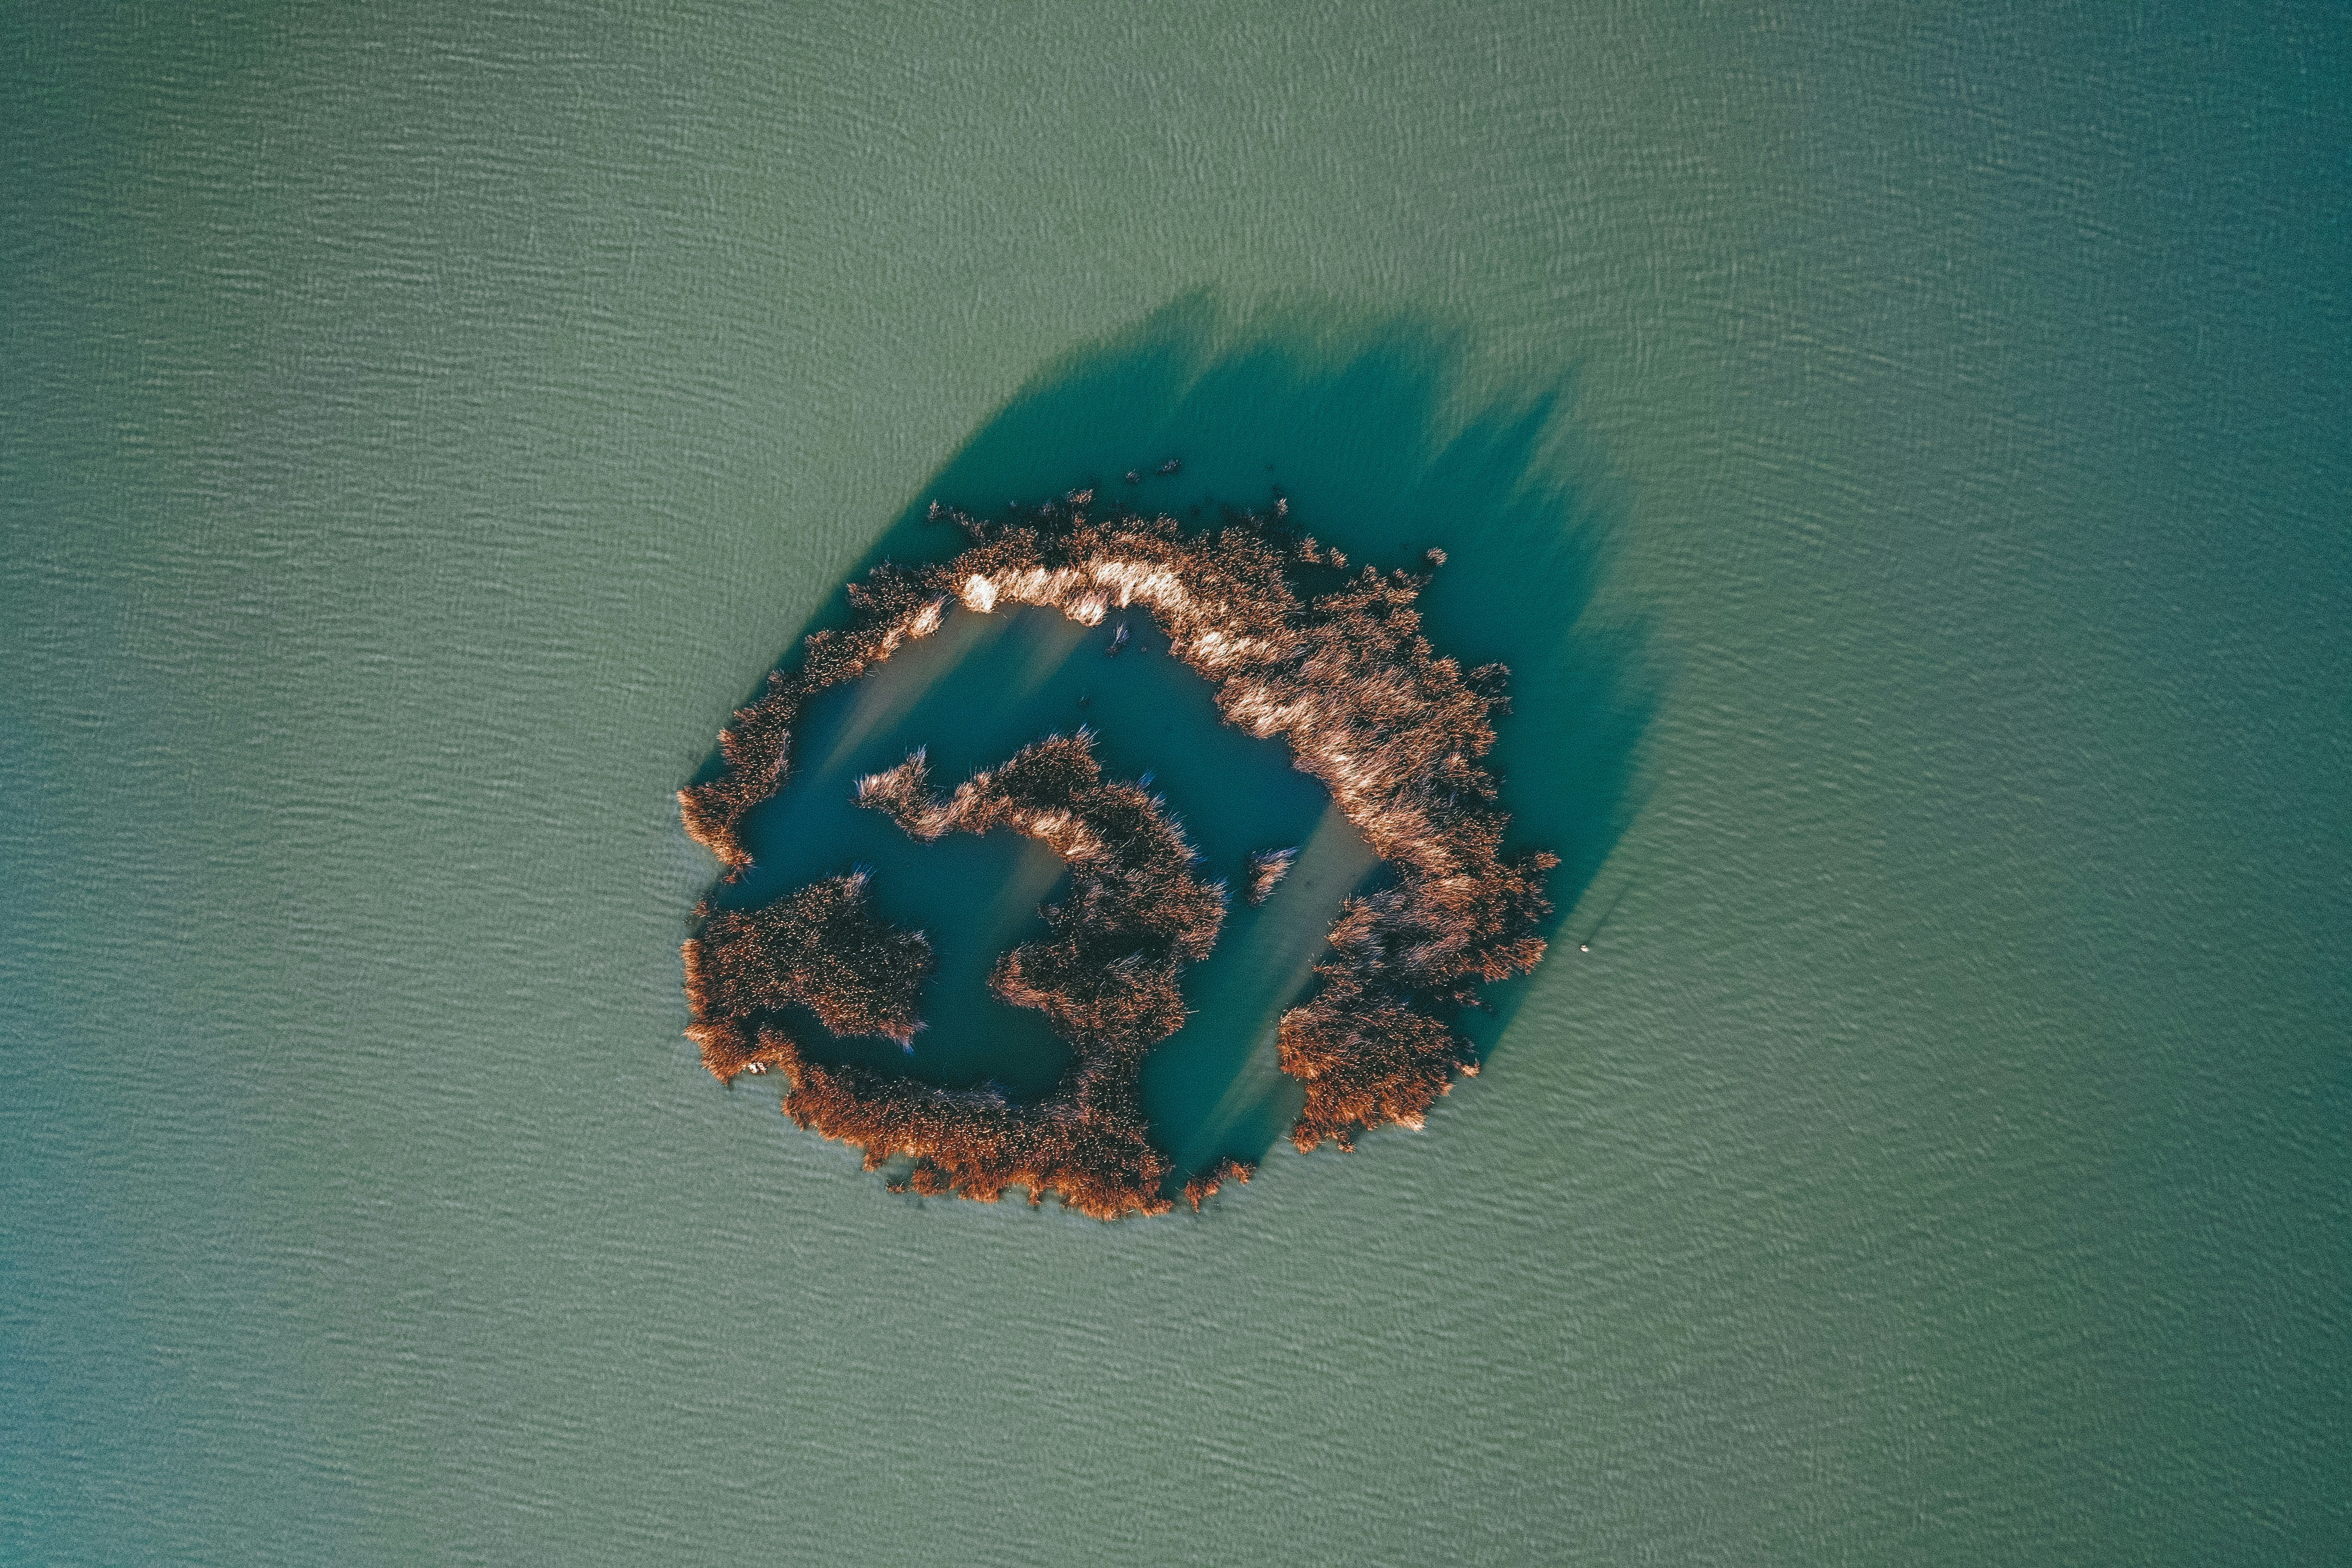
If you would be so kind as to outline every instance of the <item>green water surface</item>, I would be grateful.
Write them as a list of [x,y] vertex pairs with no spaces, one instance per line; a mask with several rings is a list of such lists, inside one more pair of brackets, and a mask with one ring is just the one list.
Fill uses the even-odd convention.
[[[2348,15],[2338,6],[1127,5],[11,5],[0,39],[0,1562],[34,1563],[2332,1563],[2352,1556],[2352,653]],[[1310,530],[1383,563],[1449,550],[1426,606],[1441,647],[1516,670],[1496,760],[1519,835],[1562,854],[1556,951],[1483,1027],[1484,1067],[1412,1131],[1266,1163],[1205,1212],[1106,1226],[1054,1210],[900,1197],[778,1113],[772,1084],[716,1085],[685,1040],[677,945],[715,868],[675,814],[719,727],[865,563],[915,548],[927,502],[1040,497],[1174,455],[1180,505],[1286,494]],[[1273,905],[1193,977],[1197,1016],[1146,1081],[1187,1157],[1271,1137],[1280,1111],[1255,1031],[1319,922]],[[1319,792],[1170,690],[1104,697],[1106,755],[1163,786],[1220,875],[1262,839],[1317,843]],[[982,838],[936,884],[851,844],[837,794],[762,817],[762,870],[846,858],[971,921],[961,993],[1050,891],[1055,868]],[[858,718],[879,682],[840,694],[837,772],[929,738],[944,783],[1001,754],[1037,627]],[[940,1026],[941,1076],[1030,1056]],[[1075,647],[1021,702],[1094,679]],[[1321,899],[1354,875],[1343,835],[1325,848]]]

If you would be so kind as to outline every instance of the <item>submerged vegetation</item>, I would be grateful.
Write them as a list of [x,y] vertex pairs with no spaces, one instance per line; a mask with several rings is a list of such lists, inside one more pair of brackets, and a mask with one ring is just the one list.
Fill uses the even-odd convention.
[[[1416,1127],[1455,1074],[1476,1071],[1475,1052],[1452,1022],[1486,983],[1530,970],[1541,956],[1548,853],[1504,856],[1507,818],[1483,765],[1507,672],[1496,664],[1465,671],[1423,637],[1415,601],[1444,554],[1430,550],[1423,574],[1357,567],[1275,515],[1234,514],[1219,529],[1188,533],[1174,519],[1113,508],[1093,517],[1091,491],[995,521],[933,506],[969,542],[952,561],[918,567],[884,563],[848,589],[853,624],[808,637],[798,669],[772,673],[767,692],[721,731],[722,773],[680,793],[684,824],[738,878],[751,858],[738,832],[745,812],[784,783],[793,728],[808,700],[939,629],[953,604],[984,615],[1009,605],[1045,605],[1094,627],[1114,610],[1142,609],[1166,631],[1171,654],[1210,682],[1222,717],[1253,735],[1282,740],[1393,873],[1389,885],[1345,903],[1310,996],[1279,1020],[1279,1065],[1307,1089],[1291,1138],[1303,1152],[1391,1121]],[[916,1157],[903,1187],[992,1200],[1015,1185],[1104,1217],[1165,1210],[1169,1162],[1147,1139],[1134,1089],[1143,1053],[1183,1022],[1178,973],[1213,946],[1224,910],[1223,889],[1199,882],[1181,829],[1139,785],[1102,781],[1086,731],[1041,741],[942,797],[932,791],[923,753],[861,782],[858,798],[919,838],[1004,826],[1041,839],[1071,866],[1072,894],[1047,915],[1052,940],[1007,953],[991,981],[1000,997],[1043,1010],[1076,1056],[1053,1096],[1024,1108],[991,1090],[948,1090],[814,1059],[787,1033],[778,1005],[803,1005],[831,1031],[905,1037],[929,953],[921,938],[873,919],[856,877],[817,884],[751,915],[708,913],[687,953],[694,1036],[718,1077],[773,1064],[793,1080],[785,1109],[802,1124],[864,1147],[869,1169],[900,1153]],[[1288,851],[1253,856],[1245,894],[1268,896],[1292,861]],[[1230,1162],[1186,1184],[1193,1205],[1247,1169]]]

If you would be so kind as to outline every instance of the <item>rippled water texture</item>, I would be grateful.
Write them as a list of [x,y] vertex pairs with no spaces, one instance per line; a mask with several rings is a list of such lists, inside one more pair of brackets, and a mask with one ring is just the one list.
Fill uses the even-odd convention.
[[[2346,1300],[2352,1300],[2347,365],[2347,26],[2340,7],[1757,8],[1602,4],[1361,8],[17,7],[0,26],[0,1561],[49,1563],[2319,1563],[2352,1557]],[[1434,642],[1517,675],[1496,759],[1520,837],[1562,853],[1555,951],[1480,1036],[1485,1066],[1413,1132],[1265,1164],[1203,1212],[1105,1226],[1046,1209],[901,1198],[777,1113],[772,1079],[718,1087],[685,1039],[677,945],[715,868],[675,814],[720,723],[872,560],[920,551],[923,506],[1044,496],[1175,455],[1168,505],[1286,495],[1307,525],[1365,559],[1453,553],[1426,602]],[[809,777],[839,780],[921,737],[950,778],[1088,686],[1117,767],[1152,770],[1216,862],[1275,838],[1308,847],[1295,883],[1193,977],[1194,1020],[1153,1062],[1154,1122],[1192,1158],[1267,1146],[1286,1112],[1260,1032],[1360,858],[1307,779],[1205,719],[1199,688],[1009,620],[949,660],[838,693]],[[772,875],[865,856],[893,896],[971,916],[925,1072],[1050,1072],[1052,1041],[985,1045],[977,973],[1050,890],[1055,868],[991,842],[866,845],[835,790],[755,823]]]

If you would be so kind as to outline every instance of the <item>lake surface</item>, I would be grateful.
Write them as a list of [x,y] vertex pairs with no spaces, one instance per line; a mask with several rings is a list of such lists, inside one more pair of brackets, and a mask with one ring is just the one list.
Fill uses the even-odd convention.
[[[2352,1556],[2352,551],[2350,21],[2331,7],[1720,8],[1598,4],[1319,7],[19,7],[0,56],[0,1562],[85,1563],[2318,1563]],[[1315,533],[1381,564],[1450,552],[1425,605],[1440,648],[1516,672],[1496,761],[1519,834],[1562,854],[1555,951],[1482,1027],[1485,1067],[1411,1131],[1266,1163],[1201,1214],[1129,1222],[902,1196],[778,1114],[772,1079],[719,1088],[684,1039],[677,945],[715,869],[675,813],[718,728],[866,562],[920,549],[926,504],[1036,499],[1173,456],[1169,506],[1288,498]],[[1101,697],[1112,764],[1154,773],[1217,868],[1268,836],[1322,847],[1320,900],[1359,875],[1309,782],[1209,724],[1178,686]],[[1195,1020],[1152,1064],[1156,1123],[1196,1152],[1268,1139],[1282,1114],[1256,1026],[1314,944],[1276,903],[1192,977]],[[942,694],[1020,682],[1041,626],[890,695],[868,681],[827,716],[843,778],[928,731],[948,783],[1046,711]],[[961,995],[1052,884],[1013,844],[967,838],[937,896],[972,912]],[[816,794],[762,817],[762,867],[868,855]],[[924,1071],[1049,1072],[1051,1043],[950,1029]],[[1020,700],[1057,706],[1071,663]]]

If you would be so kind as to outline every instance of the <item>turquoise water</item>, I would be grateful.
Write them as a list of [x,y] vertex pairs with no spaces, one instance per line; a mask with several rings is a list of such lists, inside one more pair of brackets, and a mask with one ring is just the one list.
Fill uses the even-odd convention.
[[[1711,9],[1622,2],[1540,7],[873,9],[17,7],[8,17],[0,194],[0,1562],[2329,1562],[2346,1557],[2352,1259],[2347,480],[2347,20],[2327,8]],[[1317,531],[1378,560],[1449,549],[1428,609],[1440,645],[1517,672],[1498,758],[1520,832],[1563,853],[1561,947],[1492,1021],[1485,1068],[1412,1132],[1266,1165],[1204,1214],[1107,1227],[1053,1212],[896,1198],[753,1090],[713,1084],[684,1040],[677,944],[712,871],[673,806],[728,711],[930,500],[1037,496],[1172,453],[1197,495],[1258,500],[1271,479]],[[1171,1044],[1160,1111],[1190,1140],[1264,1135],[1201,1086],[1256,1083],[1242,1032]],[[1201,833],[1248,837],[1246,761],[1196,781],[1130,737]],[[1288,928],[1226,945],[1196,994],[1243,1019],[1278,981]],[[1008,921],[1044,875],[1007,856]]]

